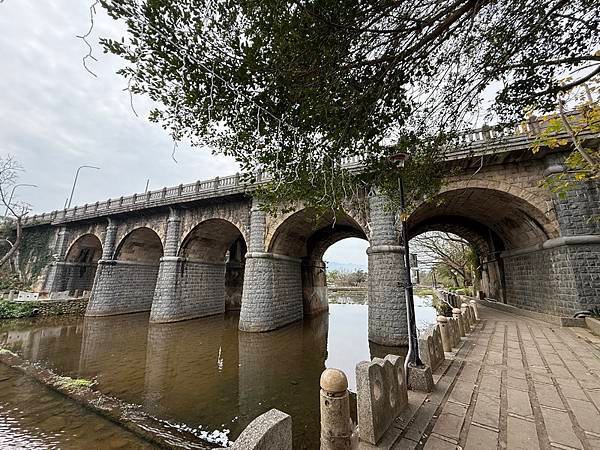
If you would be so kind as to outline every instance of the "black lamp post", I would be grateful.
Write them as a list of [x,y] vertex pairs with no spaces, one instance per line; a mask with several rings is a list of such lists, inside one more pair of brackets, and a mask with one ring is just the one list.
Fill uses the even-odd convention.
[[391,156],[389,159],[399,171],[398,179],[402,214],[401,223],[401,228],[404,250],[405,266],[407,282],[405,289],[405,294],[407,310],[407,315],[409,331],[409,347],[406,359],[406,363],[408,367],[422,367],[423,365],[419,355],[417,331],[414,304],[414,296],[411,275],[411,271],[407,225],[404,215],[405,209],[405,202],[404,187],[401,169],[404,167],[405,163],[409,156],[409,153],[399,153]]

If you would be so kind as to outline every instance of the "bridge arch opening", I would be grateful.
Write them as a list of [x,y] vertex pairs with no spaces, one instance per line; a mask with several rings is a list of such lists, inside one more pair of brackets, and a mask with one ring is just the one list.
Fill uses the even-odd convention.
[[74,241],[67,252],[65,260],[66,268],[62,285],[62,291],[91,290],[97,269],[98,263],[102,255],[102,244],[97,236],[93,234],[84,234]]
[[348,238],[356,238],[368,240],[365,231],[357,221],[346,212],[319,214],[315,209],[307,208],[293,214],[284,220],[276,229],[268,245],[268,251],[273,254],[286,256],[300,263],[300,282],[302,293],[303,311],[305,315],[316,314],[328,309],[326,263],[322,260],[327,249],[336,243]]
[[243,286],[245,262],[245,256],[247,249],[245,240],[240,230],[232,223],[224,219],[209,219],[196,225],[184,238],[179,250],[179,256],[184,259],[182,272],[182,276],[199,289],[193,289],[185,295],[195,297],[197,301],[205,302],[208,309],[202,315],[210,313],[220,313],[226,310],[240,310]]
[[120,242],[115,252],[115,260],[142,263],[158,265],[159,261],[163,254],[163,246],[160,238],[154,230],[146,227],[140,227],[127,234]]
[[537,245],[556,235],[556,227],[545,213],[525,199],[506,192],[478,187],[447,190],[417,208],[407,220],[409,239],[426,236],[432,233],[450,233],[471,244],[477,260],[478,276],[481,281],[479,289],[487,297],[502,301],[506,300],[506,280],[505,263],[501,256],[503,251],[522,249]]

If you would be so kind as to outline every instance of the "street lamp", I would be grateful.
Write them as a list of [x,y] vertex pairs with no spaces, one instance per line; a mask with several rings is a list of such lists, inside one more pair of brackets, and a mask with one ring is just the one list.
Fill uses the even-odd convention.
[[67,209],[70,208],[77,181],[78,179],[79,173],[82,168],[89,168],[93,169],[100,170],[100,168],[95,166],[83,165],[78,168],[76,174],[73,184],[70,196],[68,200],[68,203],[66,207]]
[[35,187],[37,188],[39,186],[32,184],[16,184],[12,189],[11,194],[7,203],[7,205],[4,216],[6,217],[8,215],[9,205],[11,204],[16,188],[21,187]]
[[[414,296],[411,275],[411,268],[406,218],[401,216],[401,229],[403,241],[406,276],[407,279],[405,289],[405,293],[409,331],[409,347],[406,362],[406,367],[424,367],[419,355],[418,342],[414,304]],[[390,162],[397,168],[399,172],[398,179],[402,216],[404,216],[406,206],[405,201],[404,187],[401,169],[404,168],[405,162],[409,157],[409,153],[399,153],[389,157]]]

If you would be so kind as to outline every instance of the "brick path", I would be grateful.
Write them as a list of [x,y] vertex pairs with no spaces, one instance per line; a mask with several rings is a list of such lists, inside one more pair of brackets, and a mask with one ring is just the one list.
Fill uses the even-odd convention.
[[581,328],[565,328],[480,306],[481,320],[476,330],[470,334],[452,364],[447,364],[437,376],[436,391],[428,396],[411,392],[411,402],[418,404],[400,426],[403,430],[393,448],[458,449],[600,449],[600,338]]

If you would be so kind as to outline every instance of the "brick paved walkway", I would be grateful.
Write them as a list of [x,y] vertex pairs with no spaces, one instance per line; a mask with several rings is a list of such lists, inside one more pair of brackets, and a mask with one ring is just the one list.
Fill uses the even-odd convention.
[[455,357],[454,363],[445,365],[444,374],[437,374],[438,382],[435,392],[429,395],[411,393],[411,401],[419,404],[402,425],[401,441],[395,444],[394,448],[455,449],[600,449],[600,338],[581,328],[565,328],[480,306],[482,320]]

